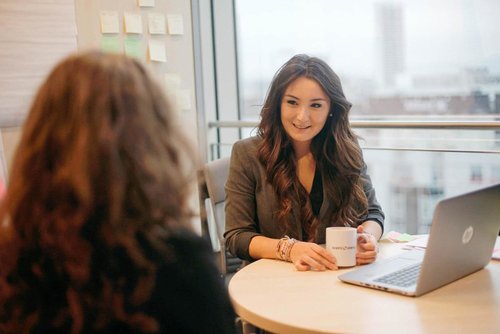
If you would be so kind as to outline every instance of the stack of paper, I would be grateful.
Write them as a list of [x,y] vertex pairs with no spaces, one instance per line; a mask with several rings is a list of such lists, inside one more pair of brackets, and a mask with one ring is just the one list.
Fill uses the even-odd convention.
[[424,249],[427,247],[428,237],[430,235],[422,235],[409,242],[403,247],[406,249]]

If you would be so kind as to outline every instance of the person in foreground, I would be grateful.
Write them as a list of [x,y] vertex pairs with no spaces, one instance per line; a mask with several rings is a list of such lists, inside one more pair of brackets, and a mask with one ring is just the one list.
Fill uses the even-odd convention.
[[88,52],[68,57],[55,67],[39,90],[26,121],[20,144],[16,153],[6,197],[0,210],[3,234],[0,246],[0,333],[234,333],[234,313],[223,284],[219,277],[210,247],[188,227],[191,214],[187,204],[191,180],[194,163],[188,145],[173,124],[172,113],[160,89],[139,62],[124,56]]
[[298,270],[337,270],[336,260],[321,244],[325,243],[325,229],[330,226],[352,226],[357,228],[358,236],[357,264],[373,263],[377,255],[377,240],[382,236],[384,215],[377,201],[356,136],[350,128],[348,115],[351,105],[345,98],[339,78],[325,62],[317,58],[304,55],[296,55],[283,65],[274,76],[261,112],[261,119],[257,136],[241,140],[233,145],[228,179],[226,183],[226,227],[225,236],[228,249],[237,256],[248,261],[264,258],[274,258],[292,262]]

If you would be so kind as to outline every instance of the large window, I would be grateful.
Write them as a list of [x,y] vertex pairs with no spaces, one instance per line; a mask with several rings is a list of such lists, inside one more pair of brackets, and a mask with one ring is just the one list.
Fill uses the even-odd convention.
[[341,77],[347,97],[353,102],[352,117],[374,118],[387,117],[446,117],[473,119],[480,117],[490,118],[500,114],[500,26],[497,21],[500,16],[500,0],[416,0],[394,1],[366,0],[353,1],[329,0],[235,0],[239,81],[243,119],[257,119],[261,104],[272,76],[279,66],[296,53],[305,53],[318,56],[326,60]]
[[[246,121],[245,126],[239,127],[239,138],[255,134],[252,123],[257,121],[270,82],[277,69],[294,54],[304,53],[320,57],[330,64],[341,78],[347,98],[352,102],[351,120],[358,135],[362,136],[364,155],[381,203],[387,214],[387,230],[415,233],[427,233],[434,206],[438,200],[500,181],[500,50],[499,35],[500,0],[409,0],[401,1],[361,0],[353,1],[331,0],[217,0],[213,4],[219,6],[221,2],[233,6],[231,25],[226,24],[218,31],[225,32],[230,25],[234,30],[235,83],[228,87],[237,86],[238,108],[218,108],[220,117],[213,121]],[[212,127],[220,134],[213,148],[230,147],[235,138],[223,135],[227,128]],[[217,44],[228,42],[230,38],[218,38],[216,30],[215,47],[216,58],[228,52]],[[229,82],[221,73],[229,67],[227,60],[217,65],[218,82]],[[219,89],[220,104],[227,102],[227,89]],[[393,127],[386,125],[391,122],[399,123]],[[214,17],[217,31],[218,13]],[[215,149],[211,156],[216,158]]]

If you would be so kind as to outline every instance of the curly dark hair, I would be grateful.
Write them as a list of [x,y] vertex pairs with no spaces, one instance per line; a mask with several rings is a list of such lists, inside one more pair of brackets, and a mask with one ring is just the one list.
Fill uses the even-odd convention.
[[363,189],[361,174],[364,163],[357,137],[352,130],[348,119],[351,103],[346,99],[339,78],[327,64],[320,59],[301,54],[293,57],[284,64],[276,73],[269,88],[265,102],[261,112],[261,121],[257,133],[263,140],[258,152],[260,162],[265,166],[268,181],[274,186],[280,207],[278,214],[278,222],[286,232],[287,226],[287,215],[291,212],[293,198],[298,198],[301,204],[301,217],[310,241],[315,241],[318,222],[313,213],[308,194],[301,185],[296,174],[296,166],[292,144],[283,127],[280,116],[282,99],[287,87],[300,76],[315,80],[322,88],[331,101],[330,114],[323,128],[311,143],[311,151],[323,178],[327,196],[324,200],[334,203],[337,208],[331,221],[354,226],[367,211],[367,199]]
[[[148,240],[151,245],[159,244],[158,228],[168,232],[180,226],[186,227],[192,215],[186,203],[194,175],[193,150],[174,124],[171,110],[160,87],[137,60],[123,56],[90,51],[68,57],[55,67],[39,90],[30,110],[14,160],[8,190],[0,211],[0,221],[4,222],[3,239],[0,245],[0,329],[3,333],[39,331],[41,324],[49,323],[51,328],[66,328],[73,333],[102,331],[112,321],[120,321],[136,332],[154,332],[159,328],[156,320],[134,308],[148,299],[155,286],[156,265],[146,257],[137,239]],[[118,252],[128,268],[116,263]]]

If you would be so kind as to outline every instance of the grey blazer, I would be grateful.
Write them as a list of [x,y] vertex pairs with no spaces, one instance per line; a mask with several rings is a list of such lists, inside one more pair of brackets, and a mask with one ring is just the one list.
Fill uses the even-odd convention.
[[[261,138],[257,137],[252,137],[236,142],[233,146],[228,178],[225,186],[226,196],[226,204],[225,208],[226,218],[225,238],[226,246],[233,255],[248,261],[253,261],[249,254],[249,243],[254,236],[261,235],[272,238],[282,238],[285,234],[277,224],[276,213],[279,207],[273,186],[266,181],[265,167],[257,159],[257,151]],[[374,220],[380,223],[383,229],[384,214],[376,199],[375,192],[365,168],[362,172],[362,177],[364,181],[364,190],[368,199],[368,213],[361,221]],[[320,244],[325,242],[325,229],[329,226],[341,225],[340,222],[329,221],[335,207],[327,199],[324,192],[324,199],[318,217],[319,221],[318,232],[315,239]],[[298,201],[293,201],[291,219],[295,222],[293,230],[286,231],[286,235],[302,241],[302,230],[300,218],[300,207]]]

